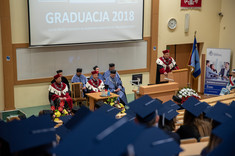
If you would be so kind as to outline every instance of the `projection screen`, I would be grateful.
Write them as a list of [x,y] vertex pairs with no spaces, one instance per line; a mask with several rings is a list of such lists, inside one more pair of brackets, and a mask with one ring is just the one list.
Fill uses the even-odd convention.
[[143,10],[144,0],[28,0],[29,18],[29,36],[30,46],[38,46],[57,45],[70,44],[93,43],[105,42],[122,41],[139,40],[143,39]]

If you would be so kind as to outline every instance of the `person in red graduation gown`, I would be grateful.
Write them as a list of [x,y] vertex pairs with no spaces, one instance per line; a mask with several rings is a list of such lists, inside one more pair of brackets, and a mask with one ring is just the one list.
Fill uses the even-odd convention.
[[170,54],[169,50],[164,50],[163,52],[163,56],[157,59],[156,64],[157,62],[157,72],[156,83],[159,84],[160,82],[160,74],[162,74],[166,75],[173,70],[177,70],[179,69],[177,65],[176,66],[176,62],[171,56],[170,58]]
[[70,96],[69,93],[68,86],[64,83],[61,81],[61,76],[62,75],[58,74],[54,76],[55,82],[50,85],[49,88],[49,98],[51,105],[51,109],[54,110],[55,110],[62,100],[63,101],[64,101],[68,107],[68,109],[72,109],[73,105],[73,101]]
[[92,72],[92,76],[93,78],[89,80],[86,84],[86,88],[88,89],[88,92],[92,93],[96,92],[100,92],[105,88],[104,85],[103,81],[98,78],[98,71],[92,71],[91,74]]

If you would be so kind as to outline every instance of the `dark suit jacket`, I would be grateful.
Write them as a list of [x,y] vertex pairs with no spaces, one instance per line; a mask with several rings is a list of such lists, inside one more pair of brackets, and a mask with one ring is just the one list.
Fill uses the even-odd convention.
[[220,75],[223,77],[224,76],[230,77],[229,76],[230,68],[226,74],[225,72],[225,68],[222,68],[219,74]]

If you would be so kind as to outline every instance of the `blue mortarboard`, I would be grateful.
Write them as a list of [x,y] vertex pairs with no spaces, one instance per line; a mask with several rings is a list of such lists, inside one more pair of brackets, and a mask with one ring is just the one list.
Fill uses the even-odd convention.
[[83,106],[76,112],[76,113],[65,125],[66,128],[71,129],[72,129],[77,125],[91,113],[91,112],[87,107]]
[[136,113],[134,113],[130,108],[128,103],[126,106],[125,104],[125,109],[126,109],[125,113],[128,114],[124,117],[126,117],[130,120],[128,121],[134,121],[135,117],[136,117]]
[[183,109],[184,108],[195,116],[197,117],[198,116],[203,112],[204,112],[205,109],[207,109],[208,104],[203,102],[201,102],[194,97],[189,97],[182,105]]
[[163,156],[167,156],[176,155],[182,151],[182,150],[179,145],[179,144],[176,143],[175,140],[168,135],[163,131],[160,129],[156,127],[152,127],[147,129],[139,135],[136,139],[133,144],[132,150],[130,148],[127,153],[131,155],[132,152],[131,151],[134,151],[134,154],[137,155],[141,155],[152,156],[156,155]]
[[212,106],[205,102],[202,103],[205,103],[207,106],[204,110],[203,112],[206,113],[208,113],[212,107]]
[[[234,136],[235,138],[235,118],[231,118],[233,119],[228,119],[226,122],[221,124],[214,129],[213,128],[213,132],[212,133],[224,140],[228,140],[231,136]],[[235,113],[233,114],[234,116],[235,114]],[[234,141],[235,143],[235,140]]]
[[[141,126],[136,124],[133,122],[128,122],[130,121],[126,118],[122,118],[115,123],[111,125],[106,129],[103,132],[99,133],[98,137],[103,138],[100,136],[105,136],[105,137],[97,142],[93,145],[93,149],[89,152],[89,155],[106,155],[119,156],[123,154],[126,150],[126,148],[135,138],[139,136],[142,131],[144,131],[145,128]],[[110,129],[112,129],[112,127],[115,127],[123,122],[123,125],[117,129],[117,130],[106,136],[105,135],[105,133],[109,132]]]
[[210,111],[209,110],[206,114],[206,117],[210,118],[218,122],[222,123],[232,118],[232,114],[231,113],[232,109],[229,109],[231,108],[227,105],[223,103],[219,102],[217,102],[215,106],[214,104],[214,107],[211,108]]
[[54,125],[50,118],[47,117],[49,116],[45,116],[35,117],[34,116],[27,119],[20,121],[15,121],[11,122],[1,125],[0,132],[0,137],[2,138],[9,143],[10,148],[12,153],[29,149],[44,145],[52,144],[52,142],[56,140],[55,135]]
[[235,143],[235,118],[233,118],[228,120],[224,123],[223,123],[214,129],[212,132],[214,134],[220,138],[222,139],[222,141],[209,155],[217,156],[224,155],[228,156],[230,155],[234,155],[235,151],[234,145]]
[[158,111],[162,109],[163,107],[163,106],[159,100],[152,99],[150,96],[146,95],[143,96],[136,100],[130,103],[129,104],[130,109],[134,112],[140,117],[144,119],[145,118],[151,118],[151,116],[154,116],[156,110]]
[[62,116],[58,118],[63,121],[63,124],[65,124],[73,117],[70,115],[65,115],[67,116]]
[[71,130],[67,129],[64,125],[62,125],[54,130],[57,132],[54,132],[62,138],[66,136],[70,131]]
[[99,111],[105,113],[103,114],[107,114],[111,116],[110,117],[116,118],[116,116],[120,111],[120,110],[116,108],[106,104],[102,105],[98,110],[95,111]]
[[228,106],[233,107],[235,108],[235,101],[231,101],[233,102]]
[[[68,155],[73,156],[77,155],[77,151],[83,151],[78,155],[82,156],[95,155],[121,155],[128,143],[130,143],[140,132],[144,130],[144,127],[140,126],[128,121],[125,117],[119,120],[117,120],[102,112],[96,111],[87,116],[84,120],[71,131],[53,151],[61,156]],[[67,150],[69,149],[77,149],[75,150]]]
[[168,120],[170,120],[177,116],[179,114],[176,110],[180,108],[178,105],[171,100],[168,101],[164,103],[163,104],[163,110],[162,108],[159,112],[159,115],[161,115]]
[[207,155],[210,156],[234,156],[235,150],[234,145],[235,141],[234,143],[234,137],[231,137],[229,140],[223,141],[211,152]]

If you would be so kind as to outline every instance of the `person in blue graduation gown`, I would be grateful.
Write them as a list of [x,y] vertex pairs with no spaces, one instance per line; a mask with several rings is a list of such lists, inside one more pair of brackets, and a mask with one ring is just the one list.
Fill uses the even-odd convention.
[[88,80],[87,79],[83,74],[82,76],[82,68],[77,68],[76,72],[77,70],[77,73],[72,77],[71,82],[73,83],[82,82],[83,86],[83,88],[82,88],[84,93],[88,92],[87,91],[86,88],[86,84]]
[[[93,69],[93,70],[98,72],[98,79],[102,80],[103,82],[104,78],[103,80],[103,75],[99,73],[99,67],[98,66],[94,66]],[[93,79],[93,75],[91,75],[90,79]]]
[[111,72],[110,70],[110,76],[108,77],[107,78],[105,82],[105,84],[108,88],[110,91],[110,92],[118,94],[119,96],[118,100],[122,103],[126,105],[128,103],[127,100],[125,92],[125,88],[122,85],[122,81],[121,83],[120,77],[119,79],[116,75],[116,70],[112,70]]
[[[105,80],[110,76],[110,72],[113,70],[115,70],[115,64],[114,63],[110,63],[109,66],[109,70],[106,71],[103,75],[103,79]],[[117,71],[116,73],[116,77],[120,79],[120,77]]]

